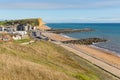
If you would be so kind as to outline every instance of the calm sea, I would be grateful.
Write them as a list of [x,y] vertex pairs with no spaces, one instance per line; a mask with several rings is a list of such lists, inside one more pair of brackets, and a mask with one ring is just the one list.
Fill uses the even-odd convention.
[[94,37],[103,38],[107,39],[109,41],[105,42],[96,44],[93,44],[98,47],[102,48],[118,53],[120,56],[120,23],[51,23],[47,24],[47,25],[53,28],[58,28],[56,29],[61,28],[63,28],[61,29],[66,28],[78,29],[89,28],[96,30],[92,32],[85,32],[79,33],[81,32],[71,33],[65,34],[65,35],[76,38],[81,39],[85,38],[89,38],[93,37],[94,39]]

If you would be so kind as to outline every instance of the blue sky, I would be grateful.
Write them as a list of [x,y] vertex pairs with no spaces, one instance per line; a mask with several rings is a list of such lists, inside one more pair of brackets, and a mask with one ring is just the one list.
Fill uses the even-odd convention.
[[46,22],[65,22],[82,23],[120,23],[120,0],[0,0],[0,20],[15,19],[32,18],[37,18],[41,17]]

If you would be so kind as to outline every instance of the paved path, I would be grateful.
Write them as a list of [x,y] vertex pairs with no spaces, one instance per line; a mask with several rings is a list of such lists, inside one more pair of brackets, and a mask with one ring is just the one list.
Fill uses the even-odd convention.
[[30,44],[34,42],[36,42],[32,40],[28,42],[21,43],[21,45],[25,45]]
[[[95,65],[107,71],[115,76],[120,79],[120,70],[116,68],[113,66],[111,66],[102,61],[101,61],[97,59],[82,52],[79,52],[81,51],[74,48],[73,47],[75,46],[67,45],[59,43],[56,42],[55,44],[58,44],[68,50],[72,52],[85,59],[89,61]],[[71,47],[70,48],[70,46],[71,46]]]

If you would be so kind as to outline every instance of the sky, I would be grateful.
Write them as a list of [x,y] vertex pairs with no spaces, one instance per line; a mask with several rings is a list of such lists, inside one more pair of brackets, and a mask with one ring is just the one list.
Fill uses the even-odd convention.
[[0,20],[12,20],[17,19],[34,18],[42,18],[45,22],[52,23],[87,23],[120,23],[120,0],[0,0]]

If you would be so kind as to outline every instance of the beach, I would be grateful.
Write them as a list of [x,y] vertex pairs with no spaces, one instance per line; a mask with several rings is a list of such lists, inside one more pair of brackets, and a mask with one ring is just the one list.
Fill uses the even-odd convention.
[[[100,49],[93,46],[85,45],[74,44],[70,44],[68,45],[74,46],[74,47],[79,49],[79,51],[80,49],[82,53],[83,52],[87,54],[97,58],[105,62],[117,67],[120,68],[120,57],[113,53],[109,51],[103,50],[105,49]],[[62,41],[73,40],[76,38],[67,37],[63,35],[53,33],[49,33],[45,32],[47,33],[42,33],[43,35],[48,37],[52,39],[58,41]]]
[[74,40],[74,38],[72,38],[65,36],[53,33],[45,32],[44,32],[41,34],[49,38],[50,39],[57,41],[61,41]]
[[120,69],[120,57],[113,53],[109,51],[109,52],[104,50],[103,48],[103,50],[101,49],[90,46],[83,45],[75,44],[74,45],[74,46],[82,51],[82,52],[94,57],[110,65]]
[[120,33],[120,24],[108,23],[59,23],[61,24],[49,23],[51,24],[46,24],[49,26],[54,29],[64,29],[68,28],[73,29],[80,29],[89,28],[95,30],[91,32],[83,32],[69,33],[65,33],[65,35],[75,38],[79,39],[94,38],[100,38],[108,40],[108,41],[104,43],[100,43],[94,44],[96,46],[100,48],[101,48],[112,51],[112,52],[120,54],[120,35],[119,37]]
[[[95,60],[91,60],[94,62],[92,63],[106,70],[111,73],[118,72],[116,75],[119,75],[120,73],[120,57],[113,53],[109,51],[103,50],[105,49],[100,49],[93,46],[87,45],[72,44],[66,44],[60,43],[62,44],[58,43],[60,44],[58,45],[63,45],[61,46],[69,50],[70,51],[74,52],[75,53],[77,52],[73,50],[78,50],[76,51],[83,53],[81,54],[86,55],[86,57],[83,57],[89,60],[90,59],[86,58],[87,56],[93,58]],[[59,41],[63,41],[72,40],[75,38],[68,37],[58,34],[53,33],[49,33],[45,32],[47,33],[43,33],[43,35],[48,37],[54,40]],[[105,64],[105,65],[103,65],[100,63],[95,62],[97,61],[97,60]],[[115,68],[115,72],[114,69],[112,71],[112,67],[113,68]],[[78,52],[77,55],[80,55]],[[108,65],[110,67],[107,67]],[[68,48],[65,47],[67,46]],[[79,56],[82,57],[84,56]],[[107,66],[105,66],[106,64]]]

